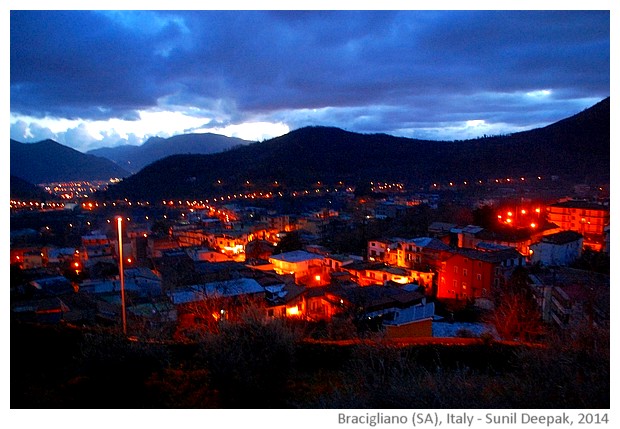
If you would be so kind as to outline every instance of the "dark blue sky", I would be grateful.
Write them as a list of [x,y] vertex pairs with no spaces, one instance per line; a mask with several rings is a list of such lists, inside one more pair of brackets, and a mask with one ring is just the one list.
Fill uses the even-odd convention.
[[180,133],[209,131],[251,139],[272,137],[306,125],[330,125],[365,133],[383,132],[406,137],[451,140],[518,131],[542,126],[577,113],[610,95],[610,12],[606,11],[447,11],[428,11],[10,11],[10,88],[11,138],[24,142],[50,138],[80,150],[130,143],[136,145],[152,135],[168,136]]

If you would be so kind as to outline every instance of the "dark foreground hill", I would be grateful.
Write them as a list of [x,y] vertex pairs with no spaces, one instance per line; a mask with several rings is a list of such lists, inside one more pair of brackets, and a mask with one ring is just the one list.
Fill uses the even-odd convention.
[[237,192],[247,188],[247,182],[263,187],[276,181],[284,186],[295,187],[308,186],[319,181],[329,185],[341,181],[354,184],[375,181],[399,181],[424,184],[432,181],[451,180],[475,180],[493,177],[556,175],[579,182],[609,180],[610,158],[610,101],[608,97],[594,106],[576,115],[545,127],[509,135],[450,142],[417,140],[380,134],[367,135],[349,132],[337,128],[311,127],[299,129],[277,138],[213,155],[176,155],[156,162],[110,189],[109,196],[148,199],[171,198],[201,198],[224,192]]
[[91,155],[84,154],[78,151],[51,140],[46,140],[36,143],[26,144],[10,139],[10,164],[11,174],[34,184],[42,183],[84,180],[107,180],[114,177],[125,177],[129,175],[127,171],[107,159]]
[[122,146],[111,148],[101,148],[89,151],[88,154],[104,157],[114,162],[132,173],[137,172],[149,164],[166,157],[177,154],[209,154],[221,152],[252,142],[246,140],[209,133],[201,134],[187,134],[175,136],[169,138],[153,137],[140,146]]

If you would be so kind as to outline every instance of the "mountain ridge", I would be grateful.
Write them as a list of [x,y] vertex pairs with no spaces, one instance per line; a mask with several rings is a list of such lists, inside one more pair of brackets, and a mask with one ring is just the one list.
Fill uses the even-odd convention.
[[127,177],[130,173],[107,159],[83,153],[50,139],[34,143],[23,143],[10,139],[10,167],[12,175],[34,184],[42,183],[85,180],[107,180],[113,177]]
[[137,172],[146,166],[160,159],[177,154],[208,154],[226,151],[238,146],[253,143],[247,140],[211,133],[188,133],[167,138],[159,137],[151,137],[141,145],[135,146],[124,146],[97,148],[86,153],[104,157],[133,173]]
[[377,180],[419,183],[435,180],[474,180],[490,177],[505,177],[527,175],[560,175],[573,177],[577,180],[609,180],[610,151],[610,97],[577,114],[544,127],[507,135],[457,141],[418,140],[381,134],[359,134],[332,127],[305,127],[266,141],[254,143],[218,154],[202,155],[176,155],[159,160],[109,189],[108,195],[148,199],[171,198],[199,198],[247,189],[247,184],[265,187],[277,181],[283,186],[295,187],[308,186],[313,182],[336,183],[340,181],[353,184]]

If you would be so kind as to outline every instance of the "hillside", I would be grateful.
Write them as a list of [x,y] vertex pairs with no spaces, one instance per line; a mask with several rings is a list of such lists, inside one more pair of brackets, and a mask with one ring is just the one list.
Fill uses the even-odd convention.
[[113,177],[125,177],[129,175],[127,171],[105,158],[85,154],[51,140],[47,140],[30,144],[21,143],[11,139],[10,144],[10,161],[11,175],[15,176],[34,184],[78,180],[107,180]]
[[380,180],[424,184],[432,181],[451,180],[477,180],[492,177],[557,175],[578,181],[591,180],[609,180],[610,158],[610,102],[609,98],[576,115],[545,127],[510,135],[449,142],[415,140],[381,134],[365,135],[327,127],[309,127],[296,130],[278,138],[237,148],[223,153],[208,155],[176,155],[157,161],[109,190],[109,196],[150,199],[169,198],[193,198],[244,190],[246,181],[263,187],[275,181],[292,188],[310,185],[319,181],[329,185],[341,181],[352,184]]
[[18,177],[11,175],[10,178],[10,195],[11,199],[28,201],[29,200],[44,201],[50,198],[51,196],[41,188]]
[[122,146],[111,148],[101,148],[89,151],[88,154],[104,157],[112,161],[133,173],[158,160],[176,154],[209,154],[222,152],[252,142],[242,139],[209,133],[202,134],[187,134],[175,136],[168,138],[152,137],[140,146]]

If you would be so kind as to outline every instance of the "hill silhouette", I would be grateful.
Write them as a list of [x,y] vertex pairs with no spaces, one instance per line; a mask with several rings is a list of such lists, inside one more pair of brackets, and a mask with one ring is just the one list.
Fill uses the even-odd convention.
[[461,180],[475,180],[495,177],[557,175],[580,182],[585,180],[602,181],[609,180],[610,158],[610,99],[608,98],[583,112],[545,127],[509,135],[458,141],[434,141],[410,139],[382,134],[360,134],[329,127],[309,127],[298,129],[280,137],[212,155],[175,155],[158,161],[109,189],[109,196],[148,199],[171,198],[202,198],[229,192],[239,192],[248,188],[247,182],[263,189],[276,181],[283,186],[294,188],[309,186],[318,181],[327,184],[334,184],[340,181],[351,184],[373,181],[399,181],[422,184],[432,181]]
[[42,183],[87,180],[107,180],[113,177],[125,177],[129,175],[127,171],[107,159],[91,155],[87,155],[49,139],[36,143],[21,143],[11,139],[10,144],[10,161],[11,175],[18,177],[35,184]]
[[41,188],[16,176],[10,175],[10,195],[11,199],[20,200],[29,200],[44,201],[51,198],[51,195],[46,192]]
[[252,143],[246,140],[210,133],[186,134],[174,136],[169,138],[151,137],[143,144],[139,146],[128,145],[109,148],[109,147],[92,150],[86,153],[93,155],[104,157],[111,160],[125,169],[133,173],[158,160],[176,154],[209,154],[221,152],[235,147]]

